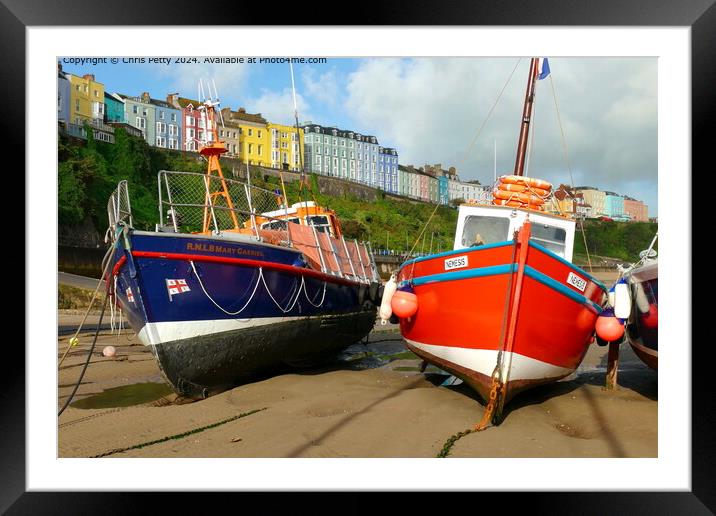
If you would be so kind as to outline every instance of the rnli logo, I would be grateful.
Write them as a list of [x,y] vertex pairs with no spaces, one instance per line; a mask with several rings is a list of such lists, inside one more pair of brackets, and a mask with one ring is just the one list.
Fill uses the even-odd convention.
[[567,279],[567,283],[582,292],[584,292],[587,284],[586,280],[578,276],[572,272],[570,272]]
[[444,270],[451,270],[455,269],[464,268],[468,266],[468,256],[466,255],[445,259],[444,264]]

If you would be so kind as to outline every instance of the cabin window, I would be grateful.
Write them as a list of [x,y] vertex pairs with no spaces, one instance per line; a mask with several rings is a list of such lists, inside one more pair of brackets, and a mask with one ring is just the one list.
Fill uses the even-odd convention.
[[565,257],[565,247],[566,233],[565,229],[555,227],[542,224],[533,223],[531,231],[531,239],[536,243],[544,247],[562,257]]
[[331,228],[329,220],[327,216],[311,216],[307,218],[308,224],[313,225],[317,231],[328,233],[331,234]]
[[473,216],[466,217],[462,238],[462,245],[465,247],[470,247],[477,243],[490,244],[508,240],[508,234],[510,219],[499,217]]
[[[261,229],[278,230],[287,230],[287,225],[285,220],[273,220],[266,223],[261,224]],[[299,218],[289,218],[288,222],[299,224]]]

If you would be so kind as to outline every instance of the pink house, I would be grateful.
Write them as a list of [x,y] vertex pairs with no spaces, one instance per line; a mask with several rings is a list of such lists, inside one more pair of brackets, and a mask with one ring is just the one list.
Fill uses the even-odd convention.
[[181,127],[183,132],[182,136],[183,150],[197,152],[203,137],[204,127],[204,123],[201,116],[201,112],[197,108],[202,104],[195,100],[179,97],[177,93],[167,95],[167,103],[182,111],[182,120]]

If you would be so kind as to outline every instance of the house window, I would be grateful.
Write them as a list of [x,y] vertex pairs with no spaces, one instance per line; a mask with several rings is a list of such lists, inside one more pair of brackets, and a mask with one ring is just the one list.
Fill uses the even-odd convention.
[[[195,125],[195,121],[194,117],[188,116],[186,118],[186,124],[189,125]],[[136,105],[135,107],[135,113],[136,111]]]
[[145,119],[141,117],[136,117],[136,119],[135,126],[140,129],[145,129],[146,127],[146,119]]
[[145,108],[143,108],[142,111],[142,115],[146,117],[148,113],[148,110]]
[[160,113],[160,117],[159,117],[162,121],[165,117],[165,112],[163,111],[158,112]]
[[171,120],[172,122],[176,122],[177,119],[176,114],[177,113],[172,113],[171,116]]
[[252,136],[253,135],[253,131],[250,127],[248,130],[248,136]]
[[258,154],[261,155],[262,153],[262,145],[258,145]]
[[80,100],[76,98],[75,111],[80,111]]
[[157,137],[156,140],[156,146],[159,147],[166,147],[166,139],[163,137]]
[[261,138],[262,135],[261,130],[258,130],[257,133],[257,137],[260,138]]
[[248,146],[248,152],[249,154],[253,153],[253,144],[249,143]]
[[178,149],[178,141],[175,139],[171,139],[170,137],[169,142],[169,148],[172,149]]

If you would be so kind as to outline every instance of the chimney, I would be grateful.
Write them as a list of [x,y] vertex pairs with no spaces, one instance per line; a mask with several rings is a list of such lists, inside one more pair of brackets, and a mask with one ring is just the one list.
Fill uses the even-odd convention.
[[142,101],[146,103],[149,103],[150,101],[150,94],[147,92],[143,92],[141,96]]
[[95,81],[95,77],[94,74],[85,74],[84,76],[83,74],[83,79],[93,81]]
[[175,107],[177,107],[178,99],[178,92],[176,93],[172,93],[167,95],[166,99],[169,104]]
[[245,108],[241,107],[238,110],[239,113],[246,113],[246,112]]

